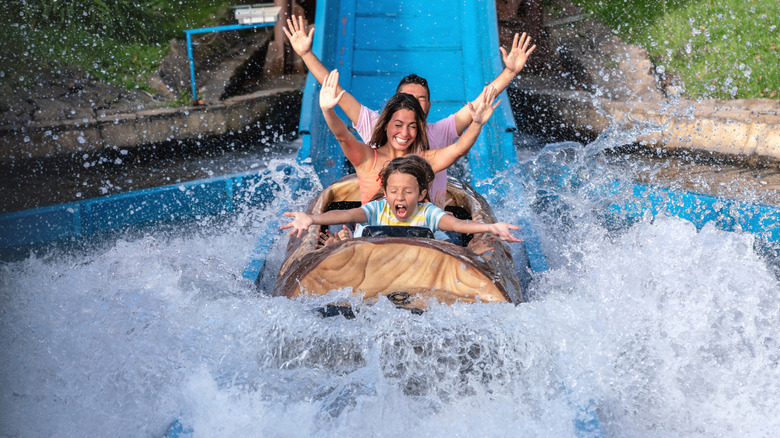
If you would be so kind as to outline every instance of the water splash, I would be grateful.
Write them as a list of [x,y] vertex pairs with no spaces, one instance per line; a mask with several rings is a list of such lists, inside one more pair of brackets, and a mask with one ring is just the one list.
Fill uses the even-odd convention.
[[[772,414],[779,408],[777,279],[754,247],[754,236],[706,227],[700,231],[682,219],[660,217],[614,227],[598,212],[603,204],[628,195],[617,191],[606,200],[588,194],[604,181],[627,176],[605,164],[602,145],[549,144],[528,161],[507,172],[505,184],[524,188],[528,198],[496,206],[496,216],[509,222],[522,205],[531,205],[552,269],[533,278],[527,303],[436,306],[423,315],[410,314],[383,302],[367,307],[346,296],[358,310],[356,319],[322,318],[312,310],[324,304],[323,298],[298,301],[268,296],[271,279],[258,291],[240,275],[262,224],[281,215],[275,203],[222,219],[205,218],[190,227],[160,229],[127,236],[78,253],[59,251],[0,266],[0,333],[2,394],[0,432],[17,436],[161,436],[175,418],[194,428],[197,436],[405,436],[480,435],[573,436],[577,408],[592,400],[607,436],[720,436],[732,434],[767,435],[780,430]],[[285,239],[279,239],[271,252],[282,254]],[[278,200],[292,196],[279,187]]]

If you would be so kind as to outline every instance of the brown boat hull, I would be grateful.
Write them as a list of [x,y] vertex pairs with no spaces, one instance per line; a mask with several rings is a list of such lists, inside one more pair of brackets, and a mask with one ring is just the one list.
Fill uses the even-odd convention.
[[[312,226],[304,236],[290,238],[287,257],[280,270],[274,295],[295,298],[306,295],[323,295],[335,290],[351,288],[352,294],[362,297],[365,301],[374,302],[381,297],[386,297],[398,306],[413,309],[426,309],[432,300],[443,304],[485,302],[516,302],[521,296],[508,245],[498,239],[491,245],[495,248],[489,257],[480,257],[469,249],[447,242],[424,238],[386,237],[357,238],[329,245],[323,248],[316,248],[319,226]],[[495,222],[489,207],[482,197],[471,188],[451,178],[448,184],[448,197],[474,220],[482,222]],[[348,176],[328,187],[310,203],[307,212],[316,213],[327,211],[328,206],[337,201],[354,201],[360,197],[354,176]]]

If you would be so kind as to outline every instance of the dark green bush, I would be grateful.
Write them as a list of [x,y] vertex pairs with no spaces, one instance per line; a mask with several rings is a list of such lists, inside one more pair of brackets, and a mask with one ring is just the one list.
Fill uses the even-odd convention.
[[697,98],[780,98],[780,1],[776,0],[577,0],[578,4],[595,15],[624,40],[646,48],[653,62],[678,82],[689,96]]
[[145,88],[147,77],[154,71],[168,51],[170,38],[184,38],[183,29],[215,25],[219,11],[224,11],[234,2],[230,0],[0,0],[0,14],[9,18],[10,25],[0,26],[0,85],[4,90],[37,85],[40,77],[53,72],[72,70],[69,66],[78,65],[88,76],[129,88]]
[[156,1],[116,0],[82,0],[78,1],[46,0],[31,1],[11,0],[9,5],[16,24],[27,25],[35,28],[52,27],[61,30],[76,28],[99,36],[123,41],[134,40],[150,42],[164,38],[166,32],[164,2]]

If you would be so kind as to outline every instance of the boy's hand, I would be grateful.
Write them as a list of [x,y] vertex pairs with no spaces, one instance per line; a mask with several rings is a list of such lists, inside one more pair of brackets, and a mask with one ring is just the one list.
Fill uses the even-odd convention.
[[288,236],[291,236],[297,232],[297,237],[301,237],[302,232],[308,229],[313,223],[313,219],[308,214],[301,212],[285,212],[284,215],[290,217],[294,217],[293,221],[286,224],[280,226],[280,229],[284,229],[293,228],[288,234]]
[[522,240],[516,237],[511,234],[510,230],[517,230],[520,228],[518,226],[500,222],[498,223],[490,224],[490,232],[496,235],[503,240],[509,242],[522,242]]
[[338,71],[334,69],[334,70],[330,72],[323,82],[320,92],[320,105],[321,109],[328,110],[333,109],[339,102],[346,91],[342,90],[337,96],[336,92],[338,87]]
[[504,48],[500,46],[500,49],[505,67],[517,74],[522,70],[528,58],[537,46],[533,45],[529,50],[530,37],[524,32],[521,37],[519,34],[515,34],[511,50],[508,55]]
[[473,123],[476,123],[480,125],[484,125],[490,117],[495,109],[500,103],[500,98],[494,105],[493,102],[497,94],[497,90],[492,86],[488,84],[477,99],[478,103],[476,109],[470,101],[468,105],[471,113]]
[[294,14],[292,17],[287,19],[288,26],[283,28],[284,32],[288,38],[293,49],[298,55],[302,57],[307,53],[311,52],[312,46],[314,27],[310,27],[308,34],[306,33],[305,28],[304,21],[302,16],[297,16],[298,21],[296,23],[296,17]]

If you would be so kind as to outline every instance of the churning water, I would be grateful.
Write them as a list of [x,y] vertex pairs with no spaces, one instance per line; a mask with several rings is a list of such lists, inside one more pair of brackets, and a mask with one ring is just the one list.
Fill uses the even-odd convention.
[[[279,210],[251,210],[227,219],[208,218],[181,229],[162,228],[101,243],[88,250],[54,252],[0,265],[0,437],[81,436],[160,437],[175,418],[194,429],[195,436],[324,437],[576,436],[575,420],[587,406],[595,407],[604,435],[617,437],[666,436],[770,436],[780,434],[780,285],[769,264],[755,248],[754,235],[706,227],[700,231],[684,220],[663,216],[620,226],[606,222],[599,210],[602,201],[587,196],[588,186],[625,174],[606,165],[599,154],[571,144],[549,145],[506,174],[504,184],[527,197],[494,207],[500,220],[516,220],[521,202],[532,207],[551,270],[534,275],[525,303],[436,306],[421,316],[400,310],[385,302],[359,307],[356,319],[323,318],[311,311],[325,301],[295,301],[258,292],[240,275],[264,222],[281,217]],[[545,172],[567,163],[574,185]],[[285,238],[272,251],[270,263],[280,263]]]

